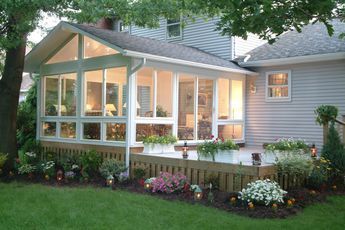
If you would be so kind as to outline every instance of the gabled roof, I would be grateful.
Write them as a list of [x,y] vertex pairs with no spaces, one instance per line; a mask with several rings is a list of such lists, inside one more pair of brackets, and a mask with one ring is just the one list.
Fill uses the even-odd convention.
[[267,43],[258,47],[247,53],[250,57],[245,61],[248,63],[260,62],[261,61],[279,59],[292,58],[315,55],[322,55],[340,53],[345,52],[345,40],[339,38],[339,35],[345,31],[345,23],[341,22],[338,20],[333,20],[332,22],[335,32],[331,38],[328,34],[325,25],[321,23],[311,24],[304,27],[301,33],[295,31],[291,31],[284,34],[273,44],[271,45]]
[[106,45],[116,49],[121,53],[128,56],[131,56],[136,53],[146,54],[157,57],[162,57],[162,60],[171,60],[173,59],[185,61],[192,65],[202,64],[206,68],[219,67],[226,71],[242,72],[243,73],[254,74],[254,73],[234,63],[195,48],[179,44],[175,44],[153,39],[131,35],[127,33],[117,32],[109,30],[98,28],[94,26],[82,24],[78,24],[66,22],[61,22],[55,27],[53,31],[26,56],[26,60],[25,71],[32,71],[36,68],[45,60],[48,55],[47,50],[53,51],[52,50],[51,46],[61,45],[66,38],[74,33],[78,33],[95,38]]

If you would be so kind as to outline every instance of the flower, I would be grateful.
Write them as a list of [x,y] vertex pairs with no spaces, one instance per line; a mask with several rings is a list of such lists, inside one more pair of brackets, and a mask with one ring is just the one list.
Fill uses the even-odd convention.
[[287,206],[289,207],[293,206],[293,201],[289,199],[287,202]]
[[248,205],[249,209],[254,209],[254,204],[251,202],[249,202]]

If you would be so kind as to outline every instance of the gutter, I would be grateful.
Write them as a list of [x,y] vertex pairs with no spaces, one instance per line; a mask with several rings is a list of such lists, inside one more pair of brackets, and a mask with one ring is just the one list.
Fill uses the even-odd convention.
[[258,75],[258,73],[248,70],[242,70],[224,67],[207,64],[200,63],[189,61],[173,58],[166,57],[155,55],[144,53],[133,51],[128,50],[124,50],[123,56],[127,56],[139,58],[145,58],[151,60],[159,61],[164,62],[178,64],[189,66],[197,67],[214,70],[221,71],[237,73],[249,75]]
[[329,61],[345,59],[345,52],[340,52],[336,53],[320,54],[314,55],[310,55],[293,57],[276,59],[262,60],[256,61],[240,62],[239,65],[243,67],[265,67],[270,66],[287,65],[294,64],[309,63],[314,62]]

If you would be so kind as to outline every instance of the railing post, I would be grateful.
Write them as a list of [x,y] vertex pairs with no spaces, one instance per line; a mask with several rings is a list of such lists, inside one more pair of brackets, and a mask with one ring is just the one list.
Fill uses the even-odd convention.
[[324,146],[327,142],[328,133],[329,129],[329,124],[327,123],[328,124],[324,124],[323,127],[323,144]]
[[[343,125],[342,127],[343,131],[342,135],[343,133],[343,144],[345,144],[345,126]],[[345,115],[342,115],[342,120],[345,124]]]

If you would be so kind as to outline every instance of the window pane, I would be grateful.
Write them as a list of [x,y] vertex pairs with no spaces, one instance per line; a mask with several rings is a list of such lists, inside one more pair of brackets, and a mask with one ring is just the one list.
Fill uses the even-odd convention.
[[231,91],[232,97],[231,101],[232,113],[232,119],[242,119],[243,113],[243,83],[242,81],[232,80],[232,87]]
[[85,99],[86,102],[84,107],[86,116],[102,116],[102,80],[103,82],[102,70],[98,70],[96,71],[91,71],[85,72],[85,80],[86,84]]
[[177,18],[171,18],[167,19],[167,23],[168,25],[171,24],[176,23],[180,23],[180,17],[175,17]]
[[199,79],[198,84],[198,139],[211,139],[212,131],[212,121],[213,99],[213,80],[211,80]]
[[194,78],[190,76],[181,74],[179,79],[178,112],[178,138],[181,140],[194,140],[194,126],[195,122],[194,117],[194,94],[195,90],[194,85]]
[[60,62],[73,61],[78,59],[78,36],[74,36],[74,38],[70,41],[55,54],[52,58],[47,61],[47,64],[58,63]]
[[271,87],[269,88],[268,89],[268,93],[269,97],[277,98],[288,97],[288,87]]
[[136,141],[138,142],[143,141],[144,138],[148,136],[155,135],[160,136],[167,135],[171,135],[172,133],[172,125],[156,124],[137,124],[136,127]]
[[181,35],[180,31],[181,33],[180,28],[180,24],[175,24],[177,25],[171,25],[167,26],[167,34],[168,38],[179,37]]
[[166,71],[157,71],[157,100],[156,113],[156,117],[171,117],[172,115],[172,99],[173,95],[172,92],[173,80],[173,76],[172,72]]
[[154,89],[153,74],[153,70],[150,68],[144,68],[140,70],[139,70],[137,74],[137,116],[142,117],[153,117],[153,105]]
[[50,137],[55,137],[56,135],[56,122],[43,122],[43,136]]
[[109,141],[125,141],[126,137],[126,124],[120,123],[107,123],[106,128],[106,140]]
[[230,108],[230,80],[228,79],[219,79],[218,82],[218,119],[228,119],[230,118],[229,114]]
[[72,138],[72,139],[76,138],[76,123],[72,122],[62,122],[60,127],[61,127],[60,133],[60,137],[63,138]]
[[125,116],[126,114],[125,106],[126,100],[126,92],[123,91],[126,90],[126,67],[122,67],[120,68],[115,68],[107,69],[106,72],[106,103],[105,107],[106,111],[106,116]]
[[76,76],[75,72],[70,74],[65,74],[61,75],[61,116],[75,116],[76,114],[76,99],[77,89],[76,80]]
[[52,77],[46,77],[45,82],[45,115],[48,116],[57,116],[58,114],[58,77],[56,76]]
[[269,85],[287,85],[288,83],[288,74],[286,73],[281,73],[277,74],[270,74],[269,77]]
[[84,58],[90,58],[94,57],[110,55],[119,53],[115,50],[96,41],[88,37],[84,36]]
[[100,140],[100,123],[84,123],[83,126],[83,139],[98,140]]
[[218,128],[218,136],[219,138],[230,139],[242,139],[242,132],[243,128],[242,125],[219,125]]

